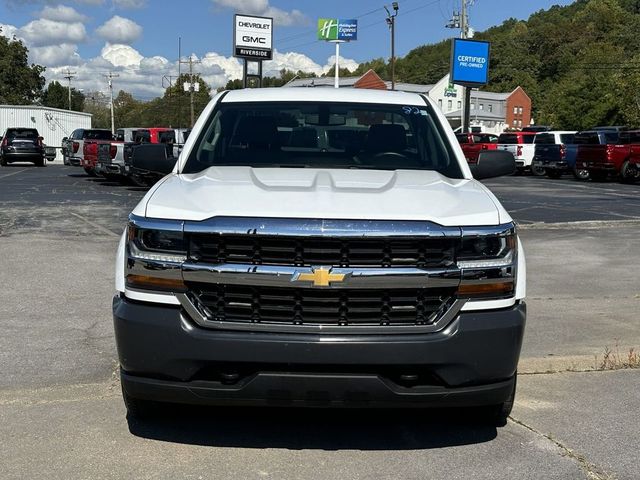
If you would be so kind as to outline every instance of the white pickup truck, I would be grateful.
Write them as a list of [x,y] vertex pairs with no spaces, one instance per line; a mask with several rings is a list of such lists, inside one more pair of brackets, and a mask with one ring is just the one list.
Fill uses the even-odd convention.
[[479,179],[514,173],[513,155],[497,151],[483,152],[471,171],[444,114],[424,95],[370,90],[274,88],[219,92],[200,116],[177,162],[167,167],[165,151],[155,145],[135,150],[133,166],[153,171],[155,151],[165,156],[154,170],[173,170],[151,188],[132,213],[118,248],[113,312],[124,400],[130,415],[147,415],[160,401],[210,405],[241,405],[395,407],[475,407],[492,422],[503,425],[514,401],[517,367],[525,324],[526,261],[512,218]]
[[102,129],[84,129],[80,128],[73,131],[69,137],[64,137],[62,141],[63,165],[82,166],[84,147],[85,140],[98,141],[108,141],[113,139],[113,137],[110,130]]
[[500,135],[498,139],[498,149],[512,153],[515,159],[518,174],[526,171],[530,171],[536,175],[544,175],[544,171],[532,170],[532,164],[535,152],[535,145],[534,145],[536,134],[535,132],[505,132]]

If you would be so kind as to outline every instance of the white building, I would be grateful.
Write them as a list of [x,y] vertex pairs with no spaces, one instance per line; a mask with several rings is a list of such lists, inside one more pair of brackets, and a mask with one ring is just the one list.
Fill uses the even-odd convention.
[[57,147],[57,160],[62,160],[60,148],[63,137],[68,137],[72,131],[78,128],[91,128],[92,120],[91,114],[33,105],[27,106],[0,105],[0,137],[7,128],[16,127],[36,128],[44,139],[44,143],[48,146]]

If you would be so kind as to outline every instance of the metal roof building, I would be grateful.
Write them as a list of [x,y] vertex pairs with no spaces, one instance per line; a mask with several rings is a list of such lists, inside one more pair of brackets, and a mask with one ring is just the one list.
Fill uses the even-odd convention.
[[34,105],[21,106],[11,105],[0,105],[0,135],[3,135],[6,128],[17,127],[36,128],[43,138],[46,145],[58,148],[57,161],[62,159],[60,148],[63,137],[68,137],[72,131],[78,128],[91,128],[92,120],[91,114]]

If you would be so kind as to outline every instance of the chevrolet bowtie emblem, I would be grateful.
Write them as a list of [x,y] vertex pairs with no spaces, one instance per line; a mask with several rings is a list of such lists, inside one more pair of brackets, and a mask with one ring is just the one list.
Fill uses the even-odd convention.
[[332,283],[343,282],[345,278],[346,274],[331,273],[331,268],[324,268],[312,268],[312,273],[296,273],[291,281],[298,281],[313,282],[313,286],[327,287]]

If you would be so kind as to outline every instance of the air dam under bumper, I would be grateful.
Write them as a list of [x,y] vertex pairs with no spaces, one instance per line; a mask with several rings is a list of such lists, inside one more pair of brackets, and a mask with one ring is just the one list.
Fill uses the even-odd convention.
[[[499,404],[508,397],[513,386],[525,325],[526,305],[519,303],[508,309],[462,313],[444,330],[436,333],[404,335],[340,335],[288,334],[209,330],[198,327],[177,307],[142,304],[117,296],[113,303],[114,323],[121,370],[122,388],[134,398],[171,402],[211,405],[242,405],[370,407],[452,407]],[[418,376],[419,380],[408,383],[398,378],[404,373]],[[219,373],[232,374],[240,372],[238,379],[220,378]]]

